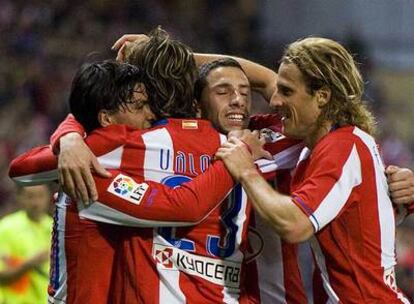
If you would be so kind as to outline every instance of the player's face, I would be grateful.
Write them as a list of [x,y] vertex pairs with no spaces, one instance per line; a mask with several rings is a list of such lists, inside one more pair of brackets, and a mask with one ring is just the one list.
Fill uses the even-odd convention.
[[272,96],[270,104],[278,110],[282,114],[283,132],[284,134],[292,138],[305,139],[313,135],[317,127],[316,122],[321,111],[317,102],[316,93],[313,97],[307,90],[302,74],[295,64],[289,64],[283,63],[279,66],[277,85],[277,90]]
[[33,220],[38,220],[42,215],[47,213],[49,207],[50,199],[50,192],[47,186],[44,185],[25,187],[21,189],[17,196],[17,199],[19,203],[27,213],[29,217]]
[[216,129],[223,133],[227,133],[232,130],[238,130],[247,128],[249,120],[251,105],[251,91],[249,82],[243,71],[235,67],[220,67],[211,71],[207,77],[207,84],[202,93],[201,98],[202,117],[210,120]]
[[113,124],[123,124],[127,125],[132,128],[137,129],[143,129],[150,128],[155,117],[150,108],[148,102],[148,96],[145,89],[144,85],[141,84],[136,86],[131,102],[124,107],[119,109],[118,111],[111,114],[111,120]]

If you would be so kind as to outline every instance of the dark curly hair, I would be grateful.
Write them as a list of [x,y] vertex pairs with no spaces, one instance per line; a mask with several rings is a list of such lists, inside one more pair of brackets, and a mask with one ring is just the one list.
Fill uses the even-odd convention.
[[89,63],[82,65],[76,74],[72,82],[71,90],[69,100],[70,111],[83,126],[87,133],[99,127],[98,114],[100,110],[104,110],[115,111],[125,107],[131,101],[136,85],[143,82],[144,73],[141,69],[130,64],[111,61],[102,61],[104,62]]

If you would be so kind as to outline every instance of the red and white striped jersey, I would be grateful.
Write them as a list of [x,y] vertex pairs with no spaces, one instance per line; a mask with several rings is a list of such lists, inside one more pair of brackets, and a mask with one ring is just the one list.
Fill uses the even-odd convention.
[[[60,195],[57,204],[55,225],[52,272],[50,291],[51,295],[50,302],[78,303],[105,301],[109,293],[109,287],[114,252],[119,248],[121,230],[114,226],[98,224],[87,219],[113,224],[142,227],[179,226],[193,225],[202,220],[225,196],[234,183],[221,162],[215,162],[210,170],[207,170],[212,156],[223,138],[211,127],[209,122],[196,120],[170,120],[166,125],[144,132],[129,129],[124,126],[113,126],[95,131],[87,140],[92,150],[98,157],[101,164],[108,168],[117,169],[111,179],[95,178],[100,200],[86,207],[82,204],[75,205],[64,195]],[[53,178],[52,174],[57,162],[48,147],[36,149],[18,158],[12,163],[10,174],[19,183],[33,183],[44,182],[46,177]],[[161,180],[161,184],[155,183],[149,178],[143,181],[147,171],[150,175],[159,172],[166,178]],[[198,149],[191,149],[200,136],[205,139]],[[195,177],[193,182],[174,188],[170,188]],[[41,172],[38,176],[32,175],[36,170]],[[118,174],[118,169],[129,176]],[[206,174],[196,177],[205,170]],[[173,138],[178,143],[173,145]],[[144,231],[153,229],[138,229]],[[174,171],[177,175],[170,175]]]
[[409,303],[396,286],[394,268],[395,262],[395,221],[392,203],[389,197],[384,167],[374,140],[371,136],[356,127],[349,126],[334,130],[321,139],[312,151],[305,148],[302,152],[292,183],[292,199],[309,217],[316,233],[310,242],[319,268],[322,274],[323,285],[331,303]]
[[[241,263],[244,255],[247,225],[250,207],[242,190],[238,187],[225,203],[211,213],[209,217],[195,228],[120,229],[86,220],[91,219],[107,223],[140,226],[165,226],[160,217],[166,217],[172,223],[166,208],[158,218],[153,210],[163,204],[153,205],[151,209],[144,202],[139,204],[147,209],[147,213],[137,214],[134,198],[122,206],[122,200],[114,191],[123,182],[125,188],[128,182],[122,175],[112,180],[96,179],[98,186],[108,198],[107,202],[99,202],[78,210],[64,196],[60,197],[56,219],[55,250],[55,256],[59,263],[55,263],[52,278],[55,302],[66,299],[70,303],[71,294],[83,295],[82,300],[98,301],[108,295],[105,286],[109,286],[113,257],[116,249],[117,263],[115,269],[128,269],[129,277],[117,277],[111,291],[122,291],[113,293],[121,303],[126,301],[195,302],[203,301],[231,303],[244,300],[238,298],[244,276]],[[210,158],[220,144],[219,135],[204,134],[200,130],[205,122],[198,121],[199,132],[194,131],[193,121],[186,121],[187,134],[183,134],[181,120],[170,120],[168,124],[154,129],[142,132],[126,145],[121,145],[123,132],[101,132],[99,136],[92,136],[86,140],[105,168],[120,168],[136,179],[131,181],[133,190],[146,181],[158,181],[170,186],[175,186],[202,172],[208,165]],[[33,181],[33,169],[43,171],[40,175],[42,183],[53,175],[56,162],[50,155],[43,158],[46,162],[29,162],[34,153],[29,153],[16,161],[11,173],[21,182]],[[276,147],[274,161],[262,163],[262,167],[284,168],[293,161],[289,158],[279,156]],[[143,200],[155,202],[149,191],[145,189]],[[76,275],[79,264],[78,260],[82,260],[84,276]],[[217,192],[217,187],[207,187],[202,195]],[[87,244],[103,249],[105,253],[93,251]],[[98,293],[98,285],[102,294],[94,298],[94,293]],[[100,231],[111,235],[104,237],[100,236]],[[33,164],[31,168],[25,166],[28,162]],[[91,289],[91,280],[97,288]],[[207,140],[200,144],[200,137]],[[117,275],[126,273],[118,270]],[[185,218],[185,210],[180,215]],[[122,247],[117,243],[122,239]],[[108,268],[99,272],[100,268]],[[279,147],[286,147],[285,143]]]
[[[249,294],[253,294],[255,299],[259,299],[259,303],[272,303],[303,304],[308,302],[303,280],[312,276],[305,271],[312,271],[312,261],[306,261],[306,267],[301,267],[300,258],[302,252],[307,252],[305,247],[287,243],[280,238],[268,223],[256,214],[252,218],[249,235],[249,239],[255,258],[248,261],[247,268],[247,277],[249,289]],[[296,165],[303,147],[303,143],[296,140],[289,140],[281,134],[281,121],[278,115],[269,114],[252,116],[249,128],[261,131],[267,138],[265,149],[271,153],[275,158],[283,159],[283,166],[271,164],[263,165],[262,171],[266,179],[279,191],[286,194],[290,194],[291,171]]]

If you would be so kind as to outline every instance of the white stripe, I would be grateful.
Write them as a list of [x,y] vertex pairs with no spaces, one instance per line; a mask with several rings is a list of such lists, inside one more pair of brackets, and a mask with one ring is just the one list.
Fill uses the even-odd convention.
[[373,159],[378,201],[377,200],[378,207],[380,228],[381,244],[381,266],[385,268],[390,268],[396,264],[395,253],[395,218],[391,200],[389,196],[389,191],[384,168],[377,146],[374,140],[371,136],[356,127],[353,133],[360,138],[369,150]]
[[164,178],[170,176],[174,174],[174,164],[173,160],[174,154],[174,148],[171,136],[170,135],[167,130],[163,128],[164,129],[159,129],[145,133],[142,137],[143,141],[146,146],[145,152],[144,167],[144,176],[145,180],[160,182]]
[[238,301],[240,294],[240,289],[234,289],[226,287],[223,287],[222,294],[223,292],[223,303],[230,304],[237,304],[240,302]]
[[[236,235],[236,239],[234,253],[226,259],[234,261],[242,262],[244,258],[244,254],[240,251],[240,246],[242,239],[244,223],[245,223],[247,216],[246,218],[247,198],[247,194],[242,187],[241,196],[241,207],[239,212],[237,216],[232,219],[234,223],[238,228]],[[237,303],[240,295],[240,289],[238,289],[236,293],[234,289],[224,288],[222,290],[223,298],[223,302],[230,304]],[[229,199],[233,199],[236,197],[230,193]]]
[[315,255],[316,263],[317,263],[320,270],[324,288],[329,298],[328,302],[326,303],[330,304],[339,303],[339,298],[334,291],[329,280],[329,276],[327,270],[326,262],[322,251],[319,245],[317,238],[313,235],[309,240],[310,244]]
[[66,212],[68,196],[61,192],[57,201],[56,200],[57,222],[56,231],[58,239],[58,265],[59,269],[58,282],[58,287],[55,291],[54,297],[49,296],[49,302],[54,303],[65,303],[67,296],[67,272],[66,261],[65,238]]
[[[159,291],[159,299],[158,303],[179,304],[187,302],[185,296],[180,288],[179,283],[180,271],[176,269],[164,269],[162,265],[156,262],[160,280]],[[166,246],[172,246],[163,237],[158,234],[157,229],[153,229],[153,240],[154,244],[162,244]]]
[[99,157],[98,158],[99,163],[104,167],[107,169],[119,169],[121,165],[123,150],[124,152],[124,148],[125,147],[121,146]]
[[294,168],[298,161],[301,152],[303,148],[303,144],[301,143],[290,147],[274,155],[272,160],[262,159],[257,160],[255,163],[258,165],[261,172],[266,173],[275,171],[279,169],[290,169]]
[[[91,220],[105,223],[124,226],[141,227],[145,228],[152,227],[163,227],[186,226],[191,226],[196,224],[199,222],[179,222],[175,221],[171,222],[152,220],[141,219],[127,214],[120,211],[112,208],[102,203],[99,202],[95,202],[85,207],[82,203],[78,203],[79,215],[82,218],[90,219]],[[200,223],[203,219],[199,221]]]
[[55,170],[46,171],[38,173],[21,176],[11,178],[15,183],[21,186],[31,186],[48,183],[58,180],[58,173],[57,169],[53,169]]
[[260,234],[263,239],[263,252],[257,257],[256,262],[258,274],[258,281],[260,293],[260,298],[262,303],[279,303],[286,304],[285,293],[284,278],[283,257],[280,237],[273,230],[266,221],[262,219],[259,215],[255,214],[256,229]]
[[[175,154],[172,138],[166,128],[156,130],[145,133],[142,137],[146,147],[145,151],[144,166],[144,179],[159,182],[164,178],[174,175],[174,165],[173,158]],[[159,303],[185,303],[185,297],[180,288],[179,281],[180,272],[178,271],[167,270],[157,265],[160,280],[159,293]],[[153,236],[153,242],[158,243],[162,242],[162,237],[158,235],[157,229],[154,229]]]
[[[375,174],[378,202],[377,200],[378,207],[380,228],[381,244],[381,266],[385,269],[385,273],[389,269],[393,269],[394,265],[396,265],[395,250],[395,217],[394,212],[389,194],[389,189],[385,173],[384,165],[379,153],[377,145],[374,139],[369,135],[358,128],[355,128],[353,133],[362,140],[369,150],[373,159]],[[392,289],[403,303],[410,303],[403,293],[399,292],[396,288],[392,288]]]
[[334,219],[339,213],[346,203],[354,187],[358,185],[362,182],[361,169],[361,163],[355,144],[354,145],[350,154],[342,169],[342,173],[338,180],[315,211],[309,218],[313,225],[316,233]]

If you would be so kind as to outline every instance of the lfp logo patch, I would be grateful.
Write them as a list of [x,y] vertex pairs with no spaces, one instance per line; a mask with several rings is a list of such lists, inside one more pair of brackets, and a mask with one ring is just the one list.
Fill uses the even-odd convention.
[[124,175],[120,174],[116,176],[108,188],[107,191],[123,199],[133,203],[139,205],[147,190],[149,186],[145,183],[138,184],[131,178]]
[[114,191],[119,194],[124,195],[125,195],[129,192],[132,192],[133,188],[133,185],[134,181],[130,178],[126,176],[119,176],[121,177],[117,177],[113,182]]

